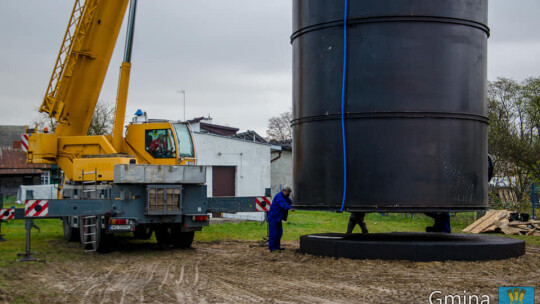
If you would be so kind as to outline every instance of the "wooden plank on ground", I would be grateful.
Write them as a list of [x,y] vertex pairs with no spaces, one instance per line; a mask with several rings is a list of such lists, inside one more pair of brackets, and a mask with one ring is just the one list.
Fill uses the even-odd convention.
[[504,210],[497,210],[490,214],[489,216],[486,212],[486,216],[480,219],[480,223],[474,227],[469,231],[472,233],[481,233],[487,230],[493,230],[497,227],[494,225],[495,221],[500,221],[508,217],[508,211]]
[[461,231],[464,232],[470,232],[475,228],[477,227],[494,214],[495,214],[496,210],[488,210],[484,216],[480,218],[476,221]]
[[521,230],[521,229],[516,228],[509,226],[507,224],[505,225],[501,225],[503,226],[499,227],[504,234],[512,235],[516,235],[520,234]]
[[532,229],[525,234],[527,235],[530,236],[528,235],[533,235],[536,231],[536,229]]

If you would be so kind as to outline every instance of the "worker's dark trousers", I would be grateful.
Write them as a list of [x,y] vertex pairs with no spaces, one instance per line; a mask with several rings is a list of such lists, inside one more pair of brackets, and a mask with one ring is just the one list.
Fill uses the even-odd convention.
[[268,222],[269,228],[269,238],[268,242],[270,251],[280,249],[281,245],[280,246],[280,242],[283,232],[282,225],[282,221],[270,221]]
[[432,232],[436,232],[451,233],[450,216],[450,214],[445,212],[441,213],[430,212],[428,213],[424,213],[428,216],[434,219],[434,225],[426,228],[426,233],[428,229],[429,227],[431,231]]
[[347,230],[346,234],[351,234],[354,228],[357,224],[359,225],[362,231],[362,233],[368,233],[368,230],[366,224],[364,220],[365,216],[365,213],[361,212],[363,213],[351,213],[348,224]]

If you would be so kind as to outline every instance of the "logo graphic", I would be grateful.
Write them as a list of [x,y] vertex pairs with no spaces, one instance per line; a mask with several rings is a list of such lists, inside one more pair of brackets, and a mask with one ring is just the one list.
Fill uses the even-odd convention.
[[534,304],[534,287],[499,287],[499,304]]

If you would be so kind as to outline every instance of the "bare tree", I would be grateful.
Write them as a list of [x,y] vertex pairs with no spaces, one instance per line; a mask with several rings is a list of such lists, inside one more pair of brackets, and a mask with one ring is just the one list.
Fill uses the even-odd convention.
[[269,140],[274,140],[279,141],[288,140],[292,139],[292,129],[291,125],[292,117],[292,112],[288,111],[277,116],[270,118],[268,124],[268,128],[266,132]]
[[58,124],[58,123],[55,119],[51,117],[46,113],[43,112],[41,113],[38,112],[38,114],[34,119],[30,127],[34,127],[35,126],[37,130],[42,131],[43,131],[45,127],[47,127],[50,133],[54,133],[55,130]]
[[88,131],[88,135],[102,135],[111,134],[114,123],[115,108],[113,104],[109,103],[102,102],[98,102],[96,105],[90,126]]
[[[113,104],[99,101],[96,105],[90,126],[88,131],[88,135],[103,135],[110,134],[114,123],[114,119],[115,109]],[[46,113],[39,113],[37,117],[33,121],[32,126],[37,126],[37,129],[41,131],[47,126],[49,133],[54,133],[58,123],[55,119],[51,117]]]

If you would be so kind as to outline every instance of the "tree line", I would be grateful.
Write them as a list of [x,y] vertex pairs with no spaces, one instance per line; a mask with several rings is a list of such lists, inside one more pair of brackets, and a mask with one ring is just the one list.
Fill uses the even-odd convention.
[[489,153],[493,156],[495,167],[495,185],[511,189],[516,194],[516,199],[520,206],[529,201],[532,183],[539,184],[540,178],[540,77],[532,77],[520,82],[506,78],[500,78],[488,84],[488,111],[489,119],[488,144]]

